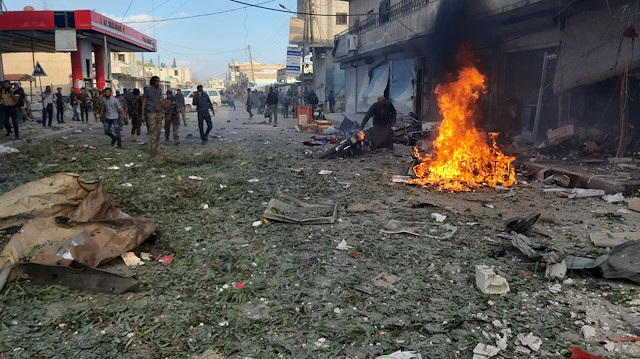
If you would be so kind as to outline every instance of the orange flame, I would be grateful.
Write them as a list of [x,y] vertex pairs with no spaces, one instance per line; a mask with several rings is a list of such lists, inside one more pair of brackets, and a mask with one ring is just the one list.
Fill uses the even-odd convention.
[[474,120],[478,111],[476,103],[481,93],[486,92],[486,78],[472,65],[464,65],[459,72],[457,80],[438,85],[435,92],[438,96],[438,103],[443,119],[438,137],[434,142],[433,155],[420,156],[416,147],[413,151],[420,163],[413,168],[417,178],[410,181],[410,183],[425,186],[433,186],[440,190],[455,191],[469,191],[482,186],[489,186],[494,187],[500,184],[509,187],[516,183],[515,176],[511,163],[515,158],[503,154],[498,148],[495,140],[498,133],[489,133],[493,145],[488,145],[486,135],[475,128]]

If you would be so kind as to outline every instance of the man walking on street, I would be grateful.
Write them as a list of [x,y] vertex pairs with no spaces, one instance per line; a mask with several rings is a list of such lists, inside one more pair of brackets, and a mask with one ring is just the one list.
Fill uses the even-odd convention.
[[19,91],[12,89],[10,81],[5,80],[2,88],[0,91],[3,107],[2,108],[3,113],[0,113],[0,118],[2,118],[3,125],[7,131],[7,136],[10,136],[11,132],[11,126],[13,126],[13,131],[15,135],[15,139],[19,139],[18,110],[17,106],[20,99]]
[[[123,108],[119,100],[112,96],[111,88],[106,87],[103,92],[102,105],[100,109],[99,117],[104,125],[104,133],[112,138],[111,145],[117,144],[118,149],[122,147],[121,143],[120,122],[119,114],[122,118],[126,118]],[[115,132],[115,137],[111,131],[111,126],[114,126]]]
[[[160,80],[158,76],[153,76],[150,80],[150,87],[145,87],[142,101],[141,120],[143,123],[148,120],[149,131],[151,136],[150,153],[152,157],[158,156],[158,142],[160,133],[162,116],[161,111],[160,104],[162,93],[159,87],[160,83]],[[146,115],[148,112],[148,118]]]
[[169,141],[170,132],[171,128],[173,131],[173,135],[174,145],[176,146],[179,144],[178,131],[180,121],[177,107],[176,100],[173,96],[172,90],[167,90],[165,99],[161,101],[161,108],[164,115],[165,143]]
[[180,89],[177,89],[177,93],[176,93],[175,97],[177,108],[179,115],[177,118],[179,124],[179,116],[183,117],[182,118],[183,123],[185,126],[187,125],[185,115],[185,110],[186,106],[185,102],[184,95],[182,94]]
[[251,120],[253,116],[251,109],[252,109],[253,105],[253,99],[250,88],[247,89],[247,94],[246,109],[249,114],[249,120]]
[[[209,108],[215,117],[215,111],[213,107],[212,103],[208,95],[203,90],[202,85],[197,85],[197,92],[194,97],[192,103],[196,107],[198,119],[198,126],[203,146],[208,140],[208,136],[212,128],[212,124],[211,117],[209,113]],[[203,123],[206,119],[207,126],[206,133],[203,129]]]
[[267,97],[266,101],[269,108],[269,123],[270,125],[273,119],[273,126],[276,127],[277,125],[277,114],[278,100],[278,96],[274,91],[272,87],[270,87]]
[[[129,113],[128,112],[128,109],[125,97],[121,94],[119,90],[116,90],[116,98],[120,103],[122,107],[125,114]],[[120,126],[126,125],[129,123],[128,122],[127,118],[121,116],[120,121]]]
[[227,95],[227,101],[229,106],[235,111],[236,111],[235,101],[235,97],[233,93],[231,92],[230,91]]
[[46,118],[48,114],[49,119],[48,121],[48,125],[51,126],[53,114],[53,103],[54,101],[52,92],[50,86],[46,86],[45,92],[41,94],[42,99],[43,113],[43,127],[47,126]]
[[382,147],[386,147],[388,152],[393,152],[393,132],[392,127],[396,122],[396,110],[392,103],[380,95],[377,102],[372,105],[366,114],[362,122],[361,127],[363,130],[370,117],[373,117],[373,132],[371,142],[371,152],[375,153],[376,149]]

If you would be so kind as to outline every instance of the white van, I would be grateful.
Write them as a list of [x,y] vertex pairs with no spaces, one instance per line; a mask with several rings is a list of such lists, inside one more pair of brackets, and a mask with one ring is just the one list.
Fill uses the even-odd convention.
[[[197,91],[197,88],[193,88],[189,89],[180,89],[185,99],[185,108],[186,112],[195,111],[195,107],[192,105],[194,97]],[[220,92],[216,89],[210,88],[203,88],[203,91],[208,94],[209,97],[213,104],[214,109],[217,109],[222,104]]]

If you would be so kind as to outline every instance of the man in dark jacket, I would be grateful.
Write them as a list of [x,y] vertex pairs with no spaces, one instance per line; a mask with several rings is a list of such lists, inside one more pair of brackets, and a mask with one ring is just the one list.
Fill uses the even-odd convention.
[[80,121],[80,119],[78,113],[78,107],[77,94],[73,88],[72,87],[70,92],[69,99],[69,103],[72,107],[73,113],[72,121]]
[[[177,108],[179,114],[182,118],[182,120],[185,126],[187,125],[185,115],[186,106],[185,101],[184,95],[182,94],[180,89],[177,89],[175,97]],[[177,117],[178,121],[179,123],[179,117],[178,119]]]
[[373,127],[371,145],[372,153],[374,153],[377,148],[386,147],[388,152],[393,152],[393,132],[392,127],[396,122],[396,110],[392,103],[381,96],[370,108],[366,114],[362,122],[361,127],[363,129],[370,118],[373,117]]
[[277,125],[277,114],[278,100],[278,96],[274,91],[272,87],[270,87],[269,92],[267,96],[266,102],[269,108],[269,123],[270,125],[273,119],[273,126],[276,127]]
[[58,87],[57,89],[57,93],[55,95],[56,117],[58,123],[64,123],[63,117],[64,111],[64,101],[62,92],[62,88]]
[[[215,111],[213,107],[212,103],[208,95],[203,90],[202,85],[197,85],[197,92],[194,97],[192,103],[196,107],[198,118],[198,125],[202,144],[206,144],[208,140],[208,136],[212,128],[212,124],[211,117],[209,113],[209,108],[215,117]],[[203,132],[203,122],[206,120],[207,126],[207,130]]]

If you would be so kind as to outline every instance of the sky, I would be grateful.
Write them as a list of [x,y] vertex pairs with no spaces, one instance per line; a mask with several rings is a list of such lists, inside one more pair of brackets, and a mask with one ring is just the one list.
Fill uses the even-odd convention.
[[[8,11],[21,11],[25,5],[31,5],[37,10],[91,10],[105,15],[156,39],[158,46],[158,53],[145,53],[145,62],[152,57],[155,64],[159,53],[160,61],[171,67],[174,57],[178,66],[192,68],[192,74],[202,81],[212,76],[224,79],[227,72],[228,63],[233,60],[240,62],[249,61],[247,46],[251,46],[251,54],[255,62],[274,64],[285,64],[289,32],[289,19],[294,15],[290,13],[270,11],[246,6],[226,0],[32,0],[3,0]],[[280,2],[295,13],[297,0],[243,0],[243,2],[279,9]],[[178,20],[161,21],[167,19],[224,11],[238,9],[222,14]],[[145,23],[134,23],[137,21],[152,21]]]

